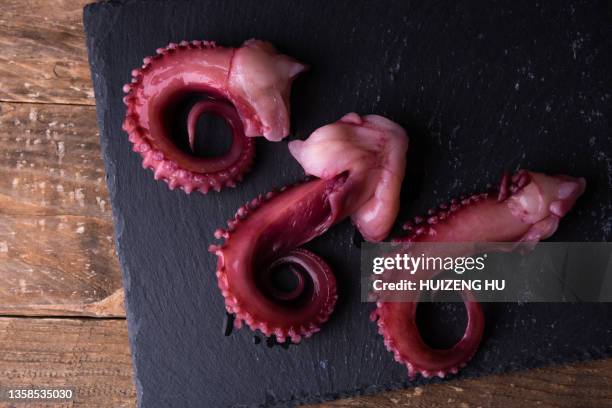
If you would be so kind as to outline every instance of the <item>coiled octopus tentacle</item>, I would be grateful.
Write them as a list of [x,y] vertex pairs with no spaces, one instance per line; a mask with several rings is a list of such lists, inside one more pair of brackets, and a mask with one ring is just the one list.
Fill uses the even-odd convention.
[[[378,237],[390,229],[395,213],[395,208],[381,208],[380,202],[399,200],[399,187],[404,172],[407,137],[400,127],[387,119],[373,115],[362,117],[354,113],[345,116],[339,121],[318,129],[304,142],[291,142],[290,151],[309,174],[319,176],[305,182],[260,196],[238,209],[234,218],[227,222],[227,229],[215,231],[215,237],[223,240],[223,244],[210,246],[210,250],[218,257],[216,273],[227,311],[235,315],[235,324],[239,327],[244,323],[267,336],[275,335],[278,342],[289,340],[296,342],[317,332],[333,311],[337,298],[335,278],[327,264],[315,254],[299,247],[325,232],[333,225],[356,214],[369,215],[362,224],[356,222],[365,237]],[[280,293],[270,284],[274,269],[284,265],[292,265],[297,282],[294,290]],[[341,151],[344,155],[341,161],[329,151]],[[351,158],[361,158],[360,163],[354,163]]]
[[464,335],[455,345],[447,349],[435,349],[426,344],[420,335],[416,320],[417,302],[377,302],[377,308],[372,315],[372,320],[377,321],[379,334],[383,336],[386,349],[393,353],[395,361],[406,365],[410,379],[414,379],[418,372],[424,377],[438,376],[443,379],[448,372],[454,374],[470,360],[476,352],[481,340],[484,330],[484,315],[481,307],[478,302],[473,301],[473,295],[468,292],[461,292],[467,314],[467,325]]
[[[577,198],[585,191],[585,179],[565,176],[550,176],[521,170],[511,177],[507,174],[503,175],[498,192],[478,194],[442,205],[429,211],[427,217],[416,217],[403,226],[410,234],[394,240],[398,242],[523,242],[534,243],[555,233],[559,220],[571,209]],[[386,348],[393,353],[395,360],[406,365],[411,379],[420,374],[425,377],[436,376],[443,377],[449,373],[455,373],[469,361],[476,352],[484,331],[484,316],[480,306],[469,292],[463,292],[462,296],[467,311],[468,323],[462,339],[450,349],[435,349],[427,345],[420,336],[416,321],[417,302],[378,302],[371,319],[377,321],[379,333],[383,336]],[[466,253],[461,256],[471,255]]]
[[[183,41],[157,50],[157,55],[144,58],[142,67],[132,71],[132,80],[122,88],[126,94],[124,99],[127,109],[123,127],[133,145],[133,150],[141,155],[143,167],[153,170],[155,178],[165,180],[171,189],[178,187],[189,193],[195,190],[206,193],[211,189],[219,191],[226,186],[233,187],[251,167],[255,150],[253,136],[263,136],[272,141],[279,141],[289,133],[289,97],[291,82],[306,66],[282,54],[278,54],[270,43],[250,39],[239,48],[225,48],[208,41]],[[224,118],[232,133],[232,146],[229,152],[219,157],[211,158],[199,157],[193,154],[198,119],[205,112]],[[190,152],[177,146],[173,129],[179,107],[195,96],[201,99],[190,108],[187,123]]]
[[[226,229],[218,229],[214,236],[225,241],[220,245],[211,245],[209,250],[218,257],[217,272],[218,285],[224,298],[227,312],[235,314],[235,326],[239,329],[244,321],[252,330],[258,330],[266,336],[275,335],[278,342],[283,342],[288,338],[294,343],[319,331],[320,325],[327,321],[335,306],[337,298],[335,277],[327,264],[314,253],[298,247],[326,230],[337,221],[339,214],[334,195],[342,191],[346,178],[338,178],[331,180],[315,179],[261,195],[238,209],[234,218],[228,221]],[[296,288],[289,292],[279,291],[270,284],[270,276],[276,268],[285,264],[291,265],[298,281]]]

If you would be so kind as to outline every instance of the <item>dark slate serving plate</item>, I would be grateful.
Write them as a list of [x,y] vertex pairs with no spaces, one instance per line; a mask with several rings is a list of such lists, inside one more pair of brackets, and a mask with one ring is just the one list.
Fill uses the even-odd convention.
[[[142,168],[121,127],[124,111],[121,86],[130,79],[130,71],[159,46],[185,39],[213,39],[222,44],[237,45],[251,36],[270,40],[284,52],[312,65],[312,70],[298,80],[292,91],[293,138],[305,138],[310,132],[350,111],[383,113],[403,125],[412,137],[400,219],[419,214],[430,206],[467,192],[483,190],[496,182],[503,169],[524,168],[586,176],[589,188],[553,239],[568,241],[607,241],[611,238],[612,143],[611,138],[612,12],[607,2],[478,1],[461,4],[433,2],[313,1],[306,2],[217,0],[168,2],[135,0],[102,2],[85,8],[84,19],[96,96],[102,148],[113,207],[118,251],[124,275],[129,329],[140,407],[174,407],[285,406],[420,384],[428,381],[408,382],[405,368],[393,361],[368,317],[373,305],[361,303],[358,284],[359,250],[353,227],[346,221],[307,246],[328,260],[338,275],[340,299],[336,311],[321,333],[297,346],[271,348],[253,343],[253,333],[245,329],[223,336],[224,304],[215,283],[215,258],[206,251],[215,228],[222,226],[238,206],[259,193],[300,179],[304,174],[288,153],[286,142],[270,143],[258,139],[256,166],[238,188],[205,195],[171,191]],[[495,304],[487,307],[487,329],[481,349],[460,377],[469,377],[554,363],[612,355],[612,306],[605,304]],[[428,336],[437,345],[449,344],[465,323],[460,304],[423,308]],[[430,314],[447,316],[431,323]]]

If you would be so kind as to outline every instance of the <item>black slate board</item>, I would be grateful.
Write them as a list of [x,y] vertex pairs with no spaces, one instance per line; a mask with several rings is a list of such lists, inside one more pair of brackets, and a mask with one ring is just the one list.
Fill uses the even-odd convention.
[[[285,406],[424,383],[407,381],[405,368],[395,363],[368,318],[372,305],[360,303],[357,273],[359,254],[352,226],[344,222],[307,246],[330,262],[338,277],[340,298],[336,312],[320,334],[288,349],[253,344],[251,331],[244,329],[224,338],[222,331],[224,308],[214,275],[215,258],[206,251],[214,231],[242,204],[259,193],[300,179],[304,173],[289,155],[285,143],[257,142],[257,164],[239,188],[206,195],[170,191],[140,167],[140,161],[120,127],[124,113],[121,86],[130,79],[130,71],[159,46],[185,39],[212,39],[224,45],[237,45],[250,36],[270,40],[286,53],[312,65],[312,70],[297,81],[293,89],[293,138],[305,138],[312,130],[350,111],[383,113],[406,127],[412,139],[402,204],[402,219],[424,212],[428,207],[464,193],[484,190],[497,180],[503,169],[524,168],[586,176],[589,189],[560,227],[555,240],[606,241],[611,237],[612,144],[611,140],[612,12],[607,2],[472,1],[461,4],[434,2],[312,1],[306,2],[217,0],[168,2],[135,0],[105,2],[86,7],[84,21],[96,95],[102,147],[113,208],[118,251],[124,275],[130,339],[136,373],[135,377],[140,407],[172,407]],[[517,305],[496,304],[487,306],[487,331],[480,351],[460,376],[467,377],[612,354],[612,306],[605,304],[539,304]],[[458,304],[443,307],[447,320],[430,325],[429,336],[442,345],[457,336],[464,321]]]

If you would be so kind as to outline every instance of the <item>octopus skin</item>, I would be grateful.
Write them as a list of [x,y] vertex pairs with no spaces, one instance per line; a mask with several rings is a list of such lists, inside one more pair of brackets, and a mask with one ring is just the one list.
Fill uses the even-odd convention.
[[[278,53],[270,43],[258,40],[248,40],[239,48],[222,47],[208,41],[183,41],[157,50],[157,55],[144,58],[142,68],[132,70],[132,81],[124,86],[124,102],[127,107],[123,128],[128,134],[134,150],[142,156],[142,166],[153,170],[155,179],[164,179],[171,189],[180,188],[189,193],[195,190],[205,193],[212,189],[218,191],[225,186],[235,186],[252,164],[255,146],[251,137],[262,136],[271,141],[278,141],[288,135],[290,126],[289,96],[292,80],[307,67],[290,57]],[[232,146],[228,152],[220,157],[206,158],[192,154],[196,136],[195,128],[199,117],[207,112],[224,118],[231,130]],[[179,104],[195,95],[201,97],[190,109],[187,121],[189,144],[192,152],[186,152],[175,144],[171,128]]]
[[[349,216],[367,239],[376,240],[384,238],[391,227],[398,209],[393,206],[386,208],[384,203],[399,201],[399,186],[403,177],[408,139],[403,129],[386,118],[372,115],[362,117],[353,113],[345,116],[337,122],[318,129],[304,142],[292,141],[289,146],[291,152],[312,177],[306,181],[259,196],[239,209],[226,228],[215,231],[215,237],[224,241],[219,245],[212,245],[209,250],[217,256],[217,280],[228,312],[235,315],[235,325],[240,328],[243,323],[267,336],[274,335],[279,342],[291,341],[296,342],[317,332],[333,311],[337,297],[335,277],[326,263],[315,254],[300,247]],[[288,293],[278,293],[270,285],[272,270],[281,265],[291,265],[298,282],[296,288]],[[341,151],[345,154],[341,160],[337,154]]]
[[[418,217],[404,226],[410,234],[394,241],[411,243],[446,242],[482,242],[535,243],[551,236],[556,230],[559,222],[573,206],[576,200],[585,190],[585,179],[565,176],[552,176],[521,170],[513,176],[504,175],[498,191],[494,193],[478,194],[448,203],[430,211],[427,217]],[[435,349],[428,346],[421,338],[416,322],[417,302],[378,302],[372,318],[377,321],[379,333],[383,336],[386,348],[393,353],[396,361],[406,365],[410,378],[420,374],[425,377],[435,376],[444,377],[449,373],[455,373],[473,357],[482,338],[484,327],[484,316],[480,306],[469,292],[463,292],[462,297],[467,311],[468,323],[463,337],[449,349]],[[470,256],[468,251],[454,256]]]
[[401,185],[405,174],[406,154],[408,147],[408,137],[399,125],[381,116],[375,115],[360,116],[355,113],[348,113],[337,123],[319,128],[305,141],[293,141],[288,144],[290,152],[308,174],[324,179],[336,177],[347,171],[350,174],[355,193],[344,204],[348,206],[346,213],[366,240],[372,242],[380,241],[387,236],[398,214]]

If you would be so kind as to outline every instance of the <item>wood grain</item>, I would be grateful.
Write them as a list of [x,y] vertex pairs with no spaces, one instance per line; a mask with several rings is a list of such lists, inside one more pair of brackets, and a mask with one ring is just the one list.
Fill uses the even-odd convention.
[[[0,166],[3,175],[0,179],[0,314],[86,314],[119,316],[124,314],[120,297],[121,279],[114,248],[112,219],[96,129],[95,108],[87,106],[68,106],[21,103],[0,103]],[[114,294],[111,302],[104,300]]]
[[[73,387],[76,396],[73,402],[60,404],[47,404],[51,407],[131,407],[135,405],[135,391],[132,381],[132,372],[125,320],[10,318],[0,318],[0,380],[3,387],[33,388],[38,387]],[[25,406],[32,407],[36,404],[12,404],[0,402],[0,407]]]
[[449,381],[439,384],[398,391],[389,392],[373,396],[352,398],[316,406],[316,408],[347,408],[351,407],[370,408],[409,407],[458,407],[462,408],[491,407],[544,407],[565,408],[588,407],[612,407],[612,359],[607,359],[585,363],[550,367],[501,375],[494,375],[478,379]]
[[89,0],[0,0],[0,101],[48,102],[72,104],[94,104],[94,98],[87,61],[87,55],[84,44],[85,38],[82,27],[82,8]]
[[[71,407],[135,407],[135,390],[132,384],[131,365],[125,320],[12,318],[0,318],[0,376],[3,386],[34,386],[74,387],[77,396]],[[401,407],[498,407],[521,406],[554,407],[601,407],[612,406],[612,358],[593,362],[553,367],[469,380],[454,380],[434,385],[390,392],[375,396],[363,396],[312,406],[318,408],[347,408],[351,407],[374,408]]]
[[[112,240],[112,226],[102,164],[100,158],[94,109],[84,105],[94,104],[81,21],[82,6],[89,0],[0,0],[0,103],[0,146],[0,283],[0,314],[23,315],[68,315],[123,316],[123,292]],[[134,407],[135,397],[125,321],[120,319],[76,319],[8,318],[0,318],[0,383],[4,386],[73,386],[77,392],[75,403],[47,405],[51,407]],[[612,407],[612,359],[559,367],[553,367],[473,380],[449,381],[440,384],[326,403],[316,407],[361,407],[365,408],[454,406],[461,407],[496,407],[527,406],[550,407]],[[16,406],[0,401],[0,408]],[[26,404],[30,408],[44,405]]]

